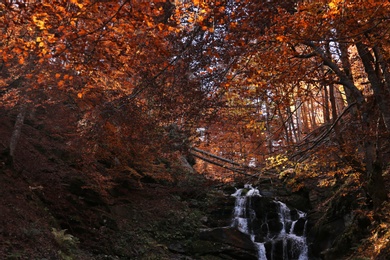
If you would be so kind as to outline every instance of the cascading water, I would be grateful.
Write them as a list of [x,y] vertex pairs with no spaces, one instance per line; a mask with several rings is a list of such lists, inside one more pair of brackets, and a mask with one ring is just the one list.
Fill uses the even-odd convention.
[[285,203],[262,197],[259,190],[248,184],[243,188],[237,190],[233,195],[236,199],[231,226],[236,228],[242,232],[249,235],[256,246],[258,250],[258,259],[261,260],[308,260],[308,249],[305,236],[306,230],[306,214],[296,209],[291,210]]

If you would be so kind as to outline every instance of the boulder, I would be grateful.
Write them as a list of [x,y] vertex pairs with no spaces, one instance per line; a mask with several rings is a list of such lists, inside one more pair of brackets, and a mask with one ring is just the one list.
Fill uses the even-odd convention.
[[221,227],[219,228],[215,228],[203,230],[200,234],[200,239],[218,242],[226,244],[246,250],[252,251],[256,252],[256,250],[250,236],[241,232],[237,229],[232,227]]
[[207,259],[207,256],[214,256],[214,259],[233,259],[252,260],[258,259],[257,254],[256,248],[249,235],[245,234],[241,232],[235,228],[229,227],[221,227],[217,228],[213,228],[201,230],[198,239],[192,242],[189,250],[191,254],[197,256],[201,256],[201,259]]

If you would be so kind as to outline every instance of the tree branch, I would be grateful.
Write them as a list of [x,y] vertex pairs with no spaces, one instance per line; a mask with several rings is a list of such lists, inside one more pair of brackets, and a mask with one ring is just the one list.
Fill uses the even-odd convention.
[[220,160],[231,164],[234,165],[242,167],[246,167],[238,163],[228,159],[221,157],[215,155],[203,150],[196,148],[193,147],[193,148],[190,149],[192,150],[199,153],[209,156],[218,160]]
[[208,163],[221,167],[225,169],[230,170],[237,173],[252,177],[256,177],[255,176],[247,173],[242,169],[237,168],[233,167],[225,166],[227,165],[217,162],[216,162],[212,160],[197,154],[191,152],[191,155]]
[[336,125],[340,120],[346,113],[351,107],[357,104],[356,101],[345,108],[342,112],[336,119],[332,125],[331,125],[327,131],[326,131],[320,136],[315,140],[314,140],[312,145],[306,149],[297,153],[293,154],[289,159],[292,159],[297,156],[305,153],[310,150],[311,150],[317,146],[323,139],[325,139],[334,128]]

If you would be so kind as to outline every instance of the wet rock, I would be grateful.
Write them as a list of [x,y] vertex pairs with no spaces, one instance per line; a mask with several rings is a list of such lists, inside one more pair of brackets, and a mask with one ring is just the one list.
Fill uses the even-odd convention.
[[282,228],[282,225],[279,220],[279,208],[276,202],[270,198],[262,197],[251,197],[251,206],[254,211],[256,215],[257,220],[252,222],[253,228],[260,232],[256,232],[258,237],[265,237],[269,236],[271,237],[275,236],[279,233]]
[[216,255],[222,257],[223,255],[228,256],[234,259],[257,259],[257,251],[249,235],[245,234],[241,232],[235,228],[229,227],[222,227],[218,228],[214,228],[210,229],[202,230],[199,235],[199,240],[194,242],[191,250],[193,254],[200,255]]

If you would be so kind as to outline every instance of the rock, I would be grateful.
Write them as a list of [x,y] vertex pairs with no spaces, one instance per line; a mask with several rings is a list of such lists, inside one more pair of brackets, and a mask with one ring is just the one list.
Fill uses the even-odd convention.
[[187,158],[182,155],[179,158],[180,164],[181,162],[181,166],[187,173],[194,174],[195,172],[195,170],[194,169],[188,161]]
[[215,228],[204,230],[200,233],[200,239],[218,242],[227,244],[244,249],[245,250],[252,250],[256,251],[256,250],[251,239],[250,240],[250,236],[241,232],[235,228],[229,227],[223,227],[219,228]]
[[186,250],[184,245],[178,242],[177,243],[173,243],[168,246],[168,249],[173,252],[182,254],[186,253]]
[[249,235],[245,234],[241,232],[235,228],[229,227],[222,227],[218,228],[214,228],[202,230],[199,235],[199,240],[193,243],[192,244],[192,253],[198,255],[218,255],[224,259],[223,256],[229,257],[233,259],[253,260],[257,259],[257,251]]
[[207,224],[208,222],[208,217],[207,216],[203,216],[200,220],[202,224]]
[[208,215],[208,219],[207,223],[208,227],[221,227],[230,225],[231,221],[232,213],[234,208],[235,198],[231,196],[227,196],[223,194],[222,195],[213,195],[213,200],[214,200],[210,206],[209,206],[207,211]]
[[256,219],[251,224],[255,230],[259,230],[256,237],[256,241],[263,242],[259,237],[265,237],[269,236],[271,237],[275,236],[279,233],[282,228],[282,225],[279,220],[279,208],[277,203],[273,199],[264,197],[252,197],[251,200],[252,208],[256,215]]
[[337,194],[327,203],[325,208],[319,208],[309,214],[309,227],[310,231],[308,235],[308,241],[312,244],[311,249],[312,255],[324,259],[338,259],[347,254],[356,243],[357,245],[367,232],[367,228],[370,224],[370,219],[362,215],[357,215],[354,210],[359,207],[356,199],[362,196],[359,190],[353,190],[345,194]]

